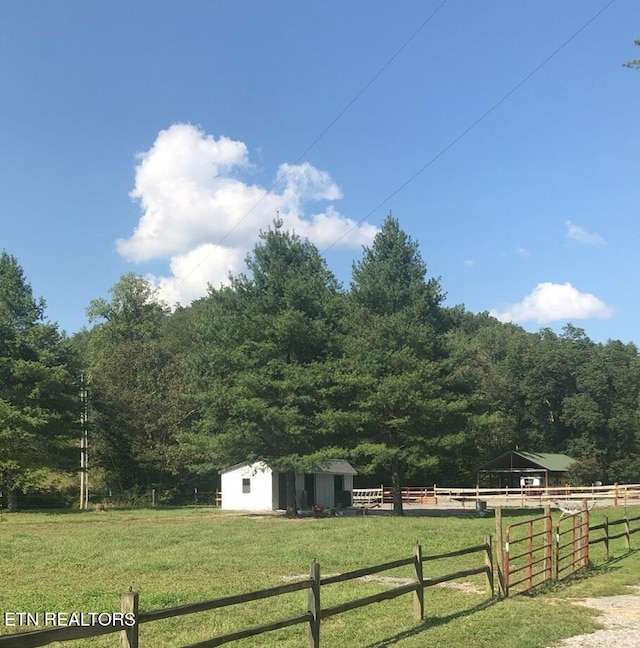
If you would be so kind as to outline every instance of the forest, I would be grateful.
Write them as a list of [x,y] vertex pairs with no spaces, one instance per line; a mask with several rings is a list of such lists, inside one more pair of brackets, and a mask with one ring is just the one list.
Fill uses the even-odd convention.
[[596,343],[581,329],[567,323],[559,334],[548,328],[532,333],[483,313],[470,313],[462,306],[446,306],[440,278],[430,276],[417,244],[390,215],[353,268],[349,287],[341,286],[314,245],[286,230],[278,219],[264,232],[247,260],[247,273],[230,277],[227,286],[209,287],[207,295],[185,307],[162,304],[151,282],[136,274],[123,275],[106,298],[95,299],[86,307],[90,326],[69,337],[47,320],[45,300],[36,297],[17,259],[4,251],[0,257],[0,478],[4,510],[46,502],[77,506],[82,385],[86,385],[91,499],[133,502],[145,499],[153,488],[159,503],[183,503],[195,492],[214,492],[220,469],[243,461],[263,459],[282,472],[294,473],[324,458],[347,458],[358,471],[359,484],[473,486],[478,465],[509,449],[565,453],[577,460],[568,478],[577,485],[594,481],[640,483],[640,366],[637,346],[617,340]]

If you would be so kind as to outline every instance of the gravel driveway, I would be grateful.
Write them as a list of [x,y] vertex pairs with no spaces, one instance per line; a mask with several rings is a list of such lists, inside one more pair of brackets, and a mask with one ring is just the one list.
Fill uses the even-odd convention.
[[640,587],[635,587],[630,594],[607,597],[591,598],[577,600],[573,603],[595,608],[603,613],[597,619],[606,627],[593,633],[575,636],[553,645],[554,648],[640,648]]

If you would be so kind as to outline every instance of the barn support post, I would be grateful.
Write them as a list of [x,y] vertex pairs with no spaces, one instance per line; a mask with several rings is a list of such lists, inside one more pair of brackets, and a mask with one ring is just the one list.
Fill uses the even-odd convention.
[[422,549],[420,544],[417,540],[414,547],[414,564],[415,576],[417,584],[417,588],[414,594],[414,619],[417,623],[424,619],[424,584],[422,560]]
[[139,648],[139,628],[137,619],[139,602],[139,596],[138,592],[133,591],[131,587],[127,591],[123,593],[121,599],[121,612],[126,615],[133,615],[135,621],[133,625],[127,627],[120,632],[120,648]]
[[308,643],[308,648],[319,648],[320,644],[321,605],[320,596],[320,565],[313,559],[310,569],[310,577],[313,582],[308,591],[308,609],[310,616],[309,624]]

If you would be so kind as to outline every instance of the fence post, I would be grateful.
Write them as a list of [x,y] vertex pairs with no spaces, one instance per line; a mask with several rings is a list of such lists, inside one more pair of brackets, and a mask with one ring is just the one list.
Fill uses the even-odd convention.
[[553,536],[551,512],[550,505],[547,503],[544,507],[544,515],[545,519],[544,524],[545,537],[544,560],[545,560],[544,564],[545,580],[552,580],[553,575],[552,570],[552,554]]
[[495,593],[494,580],[493,554],[492,547],[492,536],[489,534],[485,534],[484,541],[486,549],[485,552],[485,561],[487,580],[487,593],[493,598]]
[[629,513],[625,512],[624,520],[625,538],[625,543],[627,551],[630,551],[631,547],[630,546],[630,526],[629,521],[628,514]]
[[422,561],[422,551],[421,546],[417,540],[414,549],[414,562],[415,576],[418,587],[415,592],[414,599],[414,620],[417,622],[424,620],[424,585]]
[[562,517],[557,520],[555,524],[554,545],[554,558],[553,562],[554,568],[554,574],[553,576],[554,580],[559,580],[560,576],[560,543],[561,523]]
[[589,563],[589,524],[590,516],[587,498],[582,501],[582,511],[581,518],[582,522],[581,533],[582,556],[581,567],[587,567]]
[[123,593],[121,599],[121,612],[124,614],[133,614],[135,621],[134,625],[128,627],[120,632],[120,648],[138,648],[139,629],[137,617],[138,613],[139,597],[138,592],[133,591],[131,587],[127,591]]
[[504,565],[503,544],[502,517],[502,511],[501,507],[496,507],[495,510],[496,532],[496,547],[497,569],[499,594],[506,597],[505,584]]
[[610,554],[609,553],[609,527],[608,516],[604,516],[604,529],[605,537],[604,542],[605,546],[606,560],[608,563]]
[[321,603],[320,600],[320,565],[313,559],[310,569],[310,577],[313,582],[308,591],[308,610],[310,614],[308,641],[309,648],[319,648],[320,644]]

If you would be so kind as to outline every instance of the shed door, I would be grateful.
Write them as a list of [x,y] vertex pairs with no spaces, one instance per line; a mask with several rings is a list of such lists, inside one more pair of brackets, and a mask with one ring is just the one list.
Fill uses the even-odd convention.
[[306,506],[309,507],[313,506],[316,502],[315,485],[315,478],[314,474],[304,474],[304,489],[306,493]]
[[278,474],[278,509],[286,510],[287,506],[286,479],[287,475],[283,471]]

